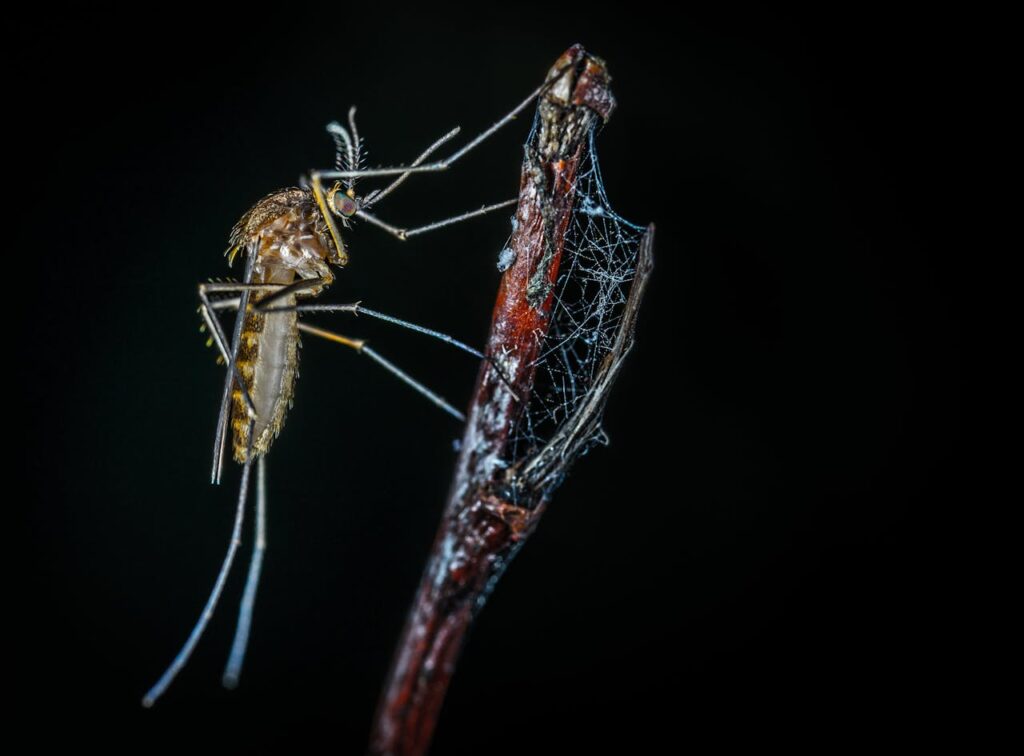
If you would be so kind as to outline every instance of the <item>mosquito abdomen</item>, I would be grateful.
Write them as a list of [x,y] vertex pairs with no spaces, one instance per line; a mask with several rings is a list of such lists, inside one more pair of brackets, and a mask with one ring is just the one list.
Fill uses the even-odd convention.
[[[297,370],[299,334],[297,312],[280,310],[296,306],[298,296],[316,296],[318,289],[275,299],[269,311],[259,311],[258,304],[273,293],[260,291],[251,293],[240,337],[237,367],[257,413],[253,427],[252,452],[256,456],[266,453],[283,426],[293,395]],[[255,245],[257,252],[252,283],[288,285],[299,279],[320,279],[327,286],[333,278],[325,260],[330,258],[331,243],[321,222],[311,194],[303,190],[284,190],[262,199],[239,223],[232,236],[232,244]],[[232,394],[233,457],[240,463],[246,462],[249,443],[249,415],[241,388],[236,381]]]
[[[253,455],[266,453],[283,426],[293,395],[297,370],[299,333],[297,326],[297,312],[266,312],[250,311],[245,316],[239,349],[238,368],[256,410],[256,417],[253,427]],[[241,463],[246,461],[246,453],[249,443],[249,419],[241,389],[236,384],[232,395],[233,405],[232,418],[234,458]],[[275,301],[275,306],[295,306],[295,296]]]

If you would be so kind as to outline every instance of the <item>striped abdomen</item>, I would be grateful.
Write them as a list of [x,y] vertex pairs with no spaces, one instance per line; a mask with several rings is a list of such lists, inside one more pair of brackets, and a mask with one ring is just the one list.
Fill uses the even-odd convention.
[[[252,446],[254,455],[266,453],[283,426],[287,412],[291,405],[297,371],[299,335],[296,312],[274,312],[262,313],[251,311],[246,313],[242,331],[237,365],[256,410]],[[232,421],[234,458],[239,462],[246,462],[249,440],[249,419],[241,389],[236,382],[232,394]],[[295,296],[274,302],[274,306],[295,306]],[[259,294],[252,297],[256,302],[269,295]]]

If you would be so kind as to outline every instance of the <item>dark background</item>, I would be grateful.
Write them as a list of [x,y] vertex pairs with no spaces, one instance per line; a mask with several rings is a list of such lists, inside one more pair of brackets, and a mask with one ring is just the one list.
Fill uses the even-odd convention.
[[[372,164],[401,164],[457,123],[471,136],[534,89],[561,51],[577,40],[608,61],[620,106],[598,141],[609,197],[623,217],[657,224],[656,269],[631,358],[607,410],[610,444],[581,461],[481,615],[463,655],[436,734],[434,754],[510,754],[682,748],[701,740],[823,745],[944,733],[956,723],[957,632],[950,620],[962,595],[951,506],[963,497],[958,286],[949,251],[949,157],[961,35],[956,23],[888,13],[807,17],[735,14],[670,20],[624,5],[615,17],[509,15],[368,15],[364,9],[299,7],[219,30],[200,17],[150,18],[128,33],[93,15],[17,27],[25,50],[10,83],[28,143],[12,158],[25,189],[8,258],[25,266],[23,394],[13,398],[29,432],[15,459],[24,487],[12,508],[29,528],[17,547],[14,665],[18,698],[41,743],[64,738],[134,751],[182,742],[233,754],[315,749],[358,754],[445,498],[459,426],[366,361],[340,348],[306,339],[294,409],[270,459],[269,548],[247,665],[239,691],[220,688],[248,551],[192,661],[153,711],[138,702],[179,648],[206,598],[228,539],[238,472],[232,464],[223,487],[208,485],[208,465],[222,374],[197,330],[195,282],[232,274],[221,257],[231,225],[257,199],[333,159],[324,124],[357,105]],[[352,261],[324,300],[365,304],[483,345],[498,279],[494,261],[510,230],[503,213],[403,244],[365,225],[346,235]],[[446,175],[416,178],[378,210],[399,225],[421,223],[515,195],[527,116]],[[316,321],[371,343],[460,406],[467,402],[477,370],[473,359],[416,335],[336,314]]]

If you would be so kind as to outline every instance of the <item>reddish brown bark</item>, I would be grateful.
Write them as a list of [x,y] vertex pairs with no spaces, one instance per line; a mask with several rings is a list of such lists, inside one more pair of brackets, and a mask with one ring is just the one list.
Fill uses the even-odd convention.
[[[372,755],[418,756],[427,750],[468,627],[507,564],[537,524],[553,486],[546,484],[550,466],[540,453],[529,459],[510,459],[509,442],[518,418],[530,401],[537,359],[550,325],[556,283],[563,256],[565,235],[575,203],[574,181],[590,130],[599,118],[607,119],[615,105],[604,64],[577,45],[569,49],[553,66],[538,104],[539,120],[524,161],[515,229],[510,245],[515,260],[502,279],[495,307],[487,351],[494,364],[485,362],[479,376],[448,501],[424,576],[413,604],[376,717],[370,745]],[[585,430],[597,427],[607,391],[631,342],[635,313],[650,266],[651,229],[646,238],[616,350],[595,379],[594,397],[565,430],[559,472],[564,472],[575,456],[574,440]]]

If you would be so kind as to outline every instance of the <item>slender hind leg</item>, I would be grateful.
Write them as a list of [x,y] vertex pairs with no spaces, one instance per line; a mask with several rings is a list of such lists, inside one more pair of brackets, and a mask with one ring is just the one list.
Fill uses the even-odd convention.
[[356,315],[364,314],[436,339],[483,360],[487,361],[497,373],[500,379],[507,385],[516,401],[521,401],[512,384],[502,369],[492,357],[483,353],[448,335],[436,330],[428,328],[364,307],[359,303],[341,305],[321,304],[298,305],[285,307],[270,307],[267,311],[328,312],[350,312]]
[[461,421],[465,422],[465,416],[440,396],[412,377],[366,345],[365,341],[352,339],[333,332],[300,322],[298,326],[300,331],[349,347],[361,354],[368,356],[379,365],[397,377],[429,400],[450,415]]
[[[267,312],[349,312],[355,314],[365,314],[434,338],[481,359],[492,361],[486,355],[446,334],[363,307],[359,303],[335,305],[309,305],[265,306],[276,299],[276,295],[255,306],[256,310]],[[347,346],[369,357],[446,412],[461,421],[465,421],[465,416],[444,399],[366,345],[365,341],[353,339],[299,321],[298,330]],[[237,309],[240,300],[225,300],[209,304],[212,310]],[[248,290],[266,287],[235,287],[224,283],[218,291],[227,292],[243,289]]]
[[[231,539],[223,562],[208,600],[184,645],[163,674],[142,699],[142,706],[149,708],[163,694],[189,659],[214,612],[222,592],[240,542],[251,467],[252,449],[250,440],[248,461],[244,464]],[[253,437],[253,424],[250,420],[249,439]]]
[[237,687],[245,658],[252,622],[254,606],[266,545],[266,455],[260,455],[257,464],[255,533],[254,546],[243,596],[237,621],[236,630],[229,658],[222,679],[223,686],[232,690]]

